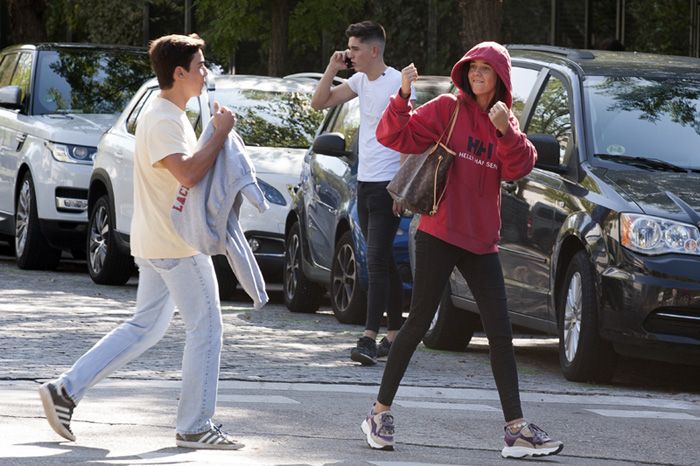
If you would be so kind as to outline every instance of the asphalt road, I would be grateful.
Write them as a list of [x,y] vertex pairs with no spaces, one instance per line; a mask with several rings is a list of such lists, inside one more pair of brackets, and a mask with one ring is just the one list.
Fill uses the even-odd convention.
[[[93,388],[77,408],[73,424],[78,442],[61,442],[44,421],[36,392],[38,385],[63,371],[103,335],[133,313],[137,279],[120,288],[93,285],[81,262],[68,262],[52,273],[17,270],[11,257],[0,257],[0,406],[0,464],[55,464],[78,463],[121,464],[444,464],[501,464],[502,418],[488,362],[487,341],[478,334],[466,353],[438,352],[419,346],[395,402],[397,450],[392,453],[369,450],[358,427],[377,392],[384,364],[363,368],[349,360],[349,351],[363,327],[338,324],[327,305],[317,314],[291,314],[283,306],[279,285],[270,285],[272,302],[257,312],[244,294],[223,303],[225,341],[222,359],[217,420],[247,445],[239,452],[190,452],[174,448],[173,430],[183,338],[182,321],[176,316],[165,338],[141,357]],[[557,457],[527,462],[537,464],[700,464],[700,372],[698,368],[624,359],[613,382],[602,386],[567,382],[559,373],[556,341],[543,335],[517,333],[515,342],[525,416],[565,442],[565,450]]]

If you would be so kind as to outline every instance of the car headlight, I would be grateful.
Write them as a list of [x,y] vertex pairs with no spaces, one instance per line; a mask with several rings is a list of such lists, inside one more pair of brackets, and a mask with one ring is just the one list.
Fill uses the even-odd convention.
[[620,241],[623,246],[634,251],[651,255],[656,255],[670,253],[676,253],[700,255],[700,231],[696,226],[666,219],[643,215],[623,213],[620,216]]
[[45,145],[55,160],[62,162],[88,164],[92,163],[96,151],[95,147],[84,146],[47,142]]
[[258,178],[257,181],[259,186],[263,192],[266,199],[271,203],[283,206],[287,204],[285,199],[283,195],[275,188],[269,184]]

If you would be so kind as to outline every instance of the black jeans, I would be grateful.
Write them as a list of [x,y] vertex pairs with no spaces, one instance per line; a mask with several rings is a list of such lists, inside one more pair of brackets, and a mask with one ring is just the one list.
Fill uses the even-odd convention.
[[388,322],[388,330],[398,330],[402,323],[402,299],[403,287],[396,266],[393,253],[393,242],[401,219],[394,215],[392,210],[393,201],[386,189],[388,181],[383,182],[358,182],[357,195],[357,204],[360,227],[367,245],[368,289],[366,329],[371,331],[378,332],[381,318],[386,310]]
[[497,253],[482,255],[474,254],[418,230],[415,238],[416,262],[413,292],[409,316],[392,344],[378,396],[378,402],[390,406],[415,349],[429,328],[450,275],[455,266],[459,269],[473,294],[479,309],[483,326],[489,343],[491,365],[505,420],[511,421],[522,417],[517,371],[512,342],[512,331],[508,315],[504,281],[500,261]]

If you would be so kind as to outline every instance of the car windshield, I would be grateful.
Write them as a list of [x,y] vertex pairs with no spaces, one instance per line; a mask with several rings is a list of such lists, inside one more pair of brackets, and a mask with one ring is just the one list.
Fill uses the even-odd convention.
[[310,104],[311,98],[311,92],[283,91],[277,91],[247,88],[221,87],[217,85],[217,89],[213,93],[213,99],[233,110],[237,117],[236,128],[247,146],[297,148],[307,148],[311,145],[316,132],[324,117],[324,113],[313,109]]
[[143,83],[147,79],[153,75],[147,54],[122,50],[74,49],[40,51],[38,56],[36,84],[34,90],[33,113],[37,115],[60,113],[111,114],[121,112],[128,101]]
[[697,151],[700,146],[700,79],[675,76],[662,78],[618,77],[590,77],[583,83],[592,130],[594,153],[608,159],[618,156],[622,159],[639,158],[661,161],[676,167],[695,170],[700,168],[700,158]]

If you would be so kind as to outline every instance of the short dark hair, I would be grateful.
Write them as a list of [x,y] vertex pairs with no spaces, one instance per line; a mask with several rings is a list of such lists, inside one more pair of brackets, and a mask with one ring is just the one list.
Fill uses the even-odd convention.
[[161,37],[150,42],[149,50],[149,57],[151,62],[151,66],[157,78],[160,88],[166,90],[172,88],[174,82],[173,75],[175,68],[180,66],[189,72],[189,67],[193,57],[196,53],[204,48],[205,42],[196,34],[190,34],[189,36],[173,34]]
[[346,29],[345,34],[347,38],[356,37],[362,42],[371,41],[380,41],[383,45],[386,41],[386,34],[384,29],[380,24],[373,21],[366,20],[361,22],[352,24]]

